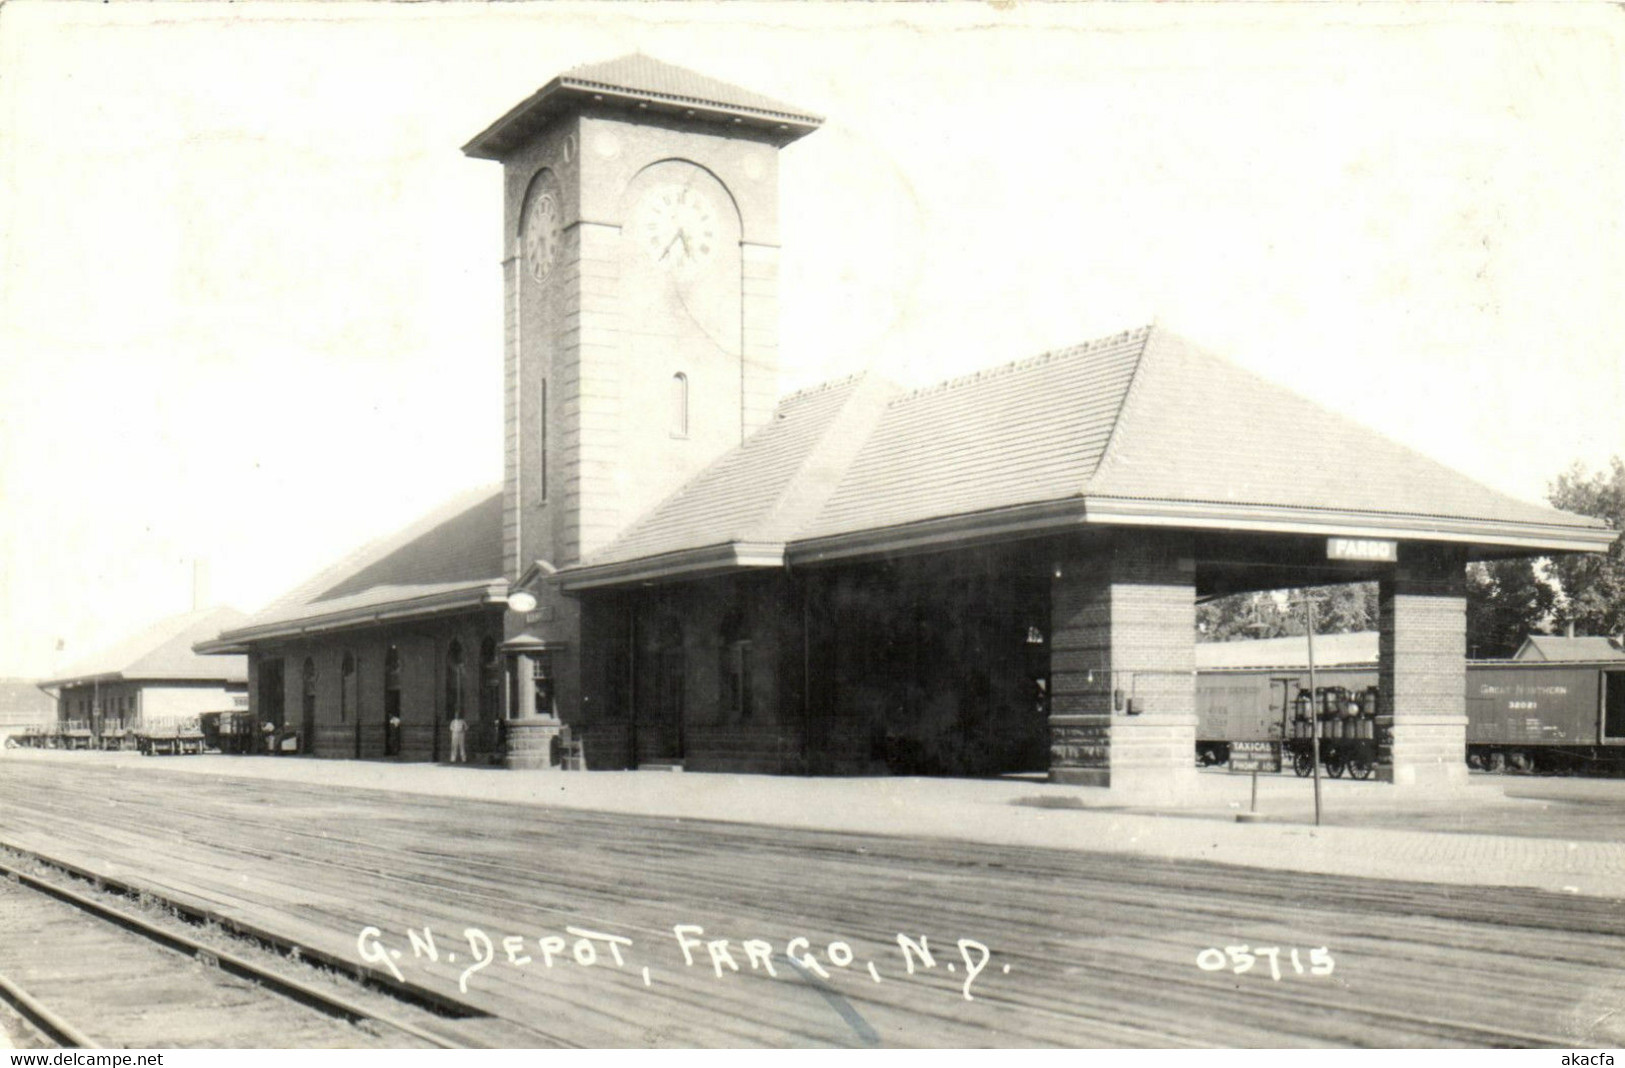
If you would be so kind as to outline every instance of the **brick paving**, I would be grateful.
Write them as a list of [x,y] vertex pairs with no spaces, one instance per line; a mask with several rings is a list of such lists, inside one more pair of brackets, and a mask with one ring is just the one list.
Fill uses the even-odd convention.
[[[810,778],[646,772],[527,772],[415,764],[223,756],[152,758],[116,753],[9,750],[2,759],[113,766],[128,774],[212,776],[377,789],[582,810],[1051,848],[1215,862],[1262,869],[1478,886],[1520,887],[1606,898],[1625,898],[1625,841],[1562,836],[1566,809],[1505,793],[1520,781],[1477,779],[1464,789],[1419,794],[1380,784],[1330,780],[1322,785],[1329,825],[1310,826],[1310,783],[1288,776],[1260,779],[1260,822],[1238,824],[1233,815],[1248,805],[1247,777],[1201,774],[1195,804],[1164,808],[1143,804],[1129,809],[1100,790],[1013,779]],[[1518,832],[1493,834],[1394,827],[1411,813],[1419,824],[1485,819]],[[1598,782],[1588,803],[1625,814],[1625,782]]]

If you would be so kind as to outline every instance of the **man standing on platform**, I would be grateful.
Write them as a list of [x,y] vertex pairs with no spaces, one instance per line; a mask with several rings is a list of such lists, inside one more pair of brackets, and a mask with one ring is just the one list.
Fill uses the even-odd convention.
[[449,723],[451,746],[450,762],[467,762],[466,749],[466,741],[467,725],[460,710],[453,712],[453,716]]

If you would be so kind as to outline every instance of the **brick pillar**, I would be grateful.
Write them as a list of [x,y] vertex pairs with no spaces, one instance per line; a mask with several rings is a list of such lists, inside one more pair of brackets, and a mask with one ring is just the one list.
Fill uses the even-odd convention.
[[1052,583],[1051,690],[1051,781],[1102,786],[1159,800],[1186,795],[1195,790],[1194,562],[1188,537],[1175,532],[1121,531],[1100,548],[1059,561]]
[[1394,577],[1380,582],[1379,662],[1378,779],[1406,786],[1453,786],[1467,782],[1465,692],[1465,554],[1454,546],[1403,544]]

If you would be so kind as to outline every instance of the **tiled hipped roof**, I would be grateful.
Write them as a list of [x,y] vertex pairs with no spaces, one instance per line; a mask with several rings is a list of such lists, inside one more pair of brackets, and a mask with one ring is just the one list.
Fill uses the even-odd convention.
[[[1605,547],[1615,536],[1602,522],[1514,500],[1162,331],[1147,327],[911,392],[871,373],[787,396],[772,421],[640,519],[594,557],[558,572],[567,588],[582,588],[879,552],[1083,524],[1155,525],[1307,533],[1348,532],[1549,550]],[[212,652],[237,651],[252,641],[309,630],[499,603],[507,591],[501,560],[501,494],[491,487],[466,494],[394,536],[366,547],[202,648]]]
[[1513,657],[1518,660],[1557,662],[1625,661],[1625,652],[1605,636],[1589,636],[1569,637],[1550,635],[1529,635]]
[[[849,381],[786,399],[773,423],[725,456],[582,566],[565,571],[566,585],[596,585],[651,571],[634,563],[658,560],[670,574],[684,571],[683,554],[748,541],[758,562],[831,557],[859,544],[905,546],[911,530],[951,526],[961,537],[1046,516],[1070,521],[1329,533],[1367,533],[1552,549],[1601,547],[1612,536],[1600,521],[1514,500],[1157,328],[1144,328],[911,392],[873,381],[862,391]],[[773,502],[799,501],[792,523]]]
[[242,642],[291,633],[310,626],[337,626],[369,621],[386,612],[474,607],[505,596],[506,587],[501,558],[501,489],[483,487],[460,495],[399,532],[370,543],[287,594],[251,618],[219,633],[216,640],[200,642],[200,650],[212,653],[235,651]]
[[597,88],[665,99],[676,103],[709,104],[814,122],[822,121],[807,112],[756,92],[641,54],[630,54],[605,62],[577,67],[560,76],[561,84],[589,89]]
[[105,679],[243,682],[247,679],[246,662],[241,656],[224,657],[200,656],[193,651],[193,644],[211,638],[224,629],[238,625],[247,617],[234,608],[216,607],[170,617],[105,651],[73,664],[58,677],[40,685],[61,686],[82,680]]
[[759,93],[640,54],[635,54],[576,68],[553,79],[510,110],[465,145],[464,152],[474,158],[501,159],[558,115],[590,106],[596,109],[634,108],[641,113],[653,112],[704,122],[723,123],[736,130],[753,130],[777,144],[787,144],[822,124],[822,118]]

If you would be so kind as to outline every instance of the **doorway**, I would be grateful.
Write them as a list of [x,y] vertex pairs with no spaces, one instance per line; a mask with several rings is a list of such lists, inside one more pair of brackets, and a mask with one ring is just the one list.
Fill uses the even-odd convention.
[[258,734],[263,740],[261,744],[266,752],[274,752],[275,737],[283,730],[285,723],[284,661],[280,659],[262,661],[259,666],[258,680],[259,714]]
[[1602,675],[1603,735],[1605,742],[1625,742],[1625,671],[1603,671]]
[[390,646],[385,657],[384,668],[384,755],[391,757],[398,756],[401,751],[402,721],[401,712],[401,655],[398,647]]
[[685,755],[684,725],[686,680],[682,622],[674,615],[662,613],[644,631],[637,664],[636,705],[636,763],[682,763]]

